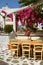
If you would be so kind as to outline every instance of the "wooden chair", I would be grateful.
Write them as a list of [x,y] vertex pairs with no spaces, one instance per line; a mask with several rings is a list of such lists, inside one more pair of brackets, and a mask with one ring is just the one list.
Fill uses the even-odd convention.
[[24,57],[24,56],[30,59],[30,45],[27,43],[22,43],[22,57]]
[[18,57],[18,52],[19,46],[18,42],[13,40],[13,41],[10,42],[10,44],[11,56]]
[[42,45],[38,44],[37,44],[35,45],[34,46],[34,59],[41,60],[42,60]]

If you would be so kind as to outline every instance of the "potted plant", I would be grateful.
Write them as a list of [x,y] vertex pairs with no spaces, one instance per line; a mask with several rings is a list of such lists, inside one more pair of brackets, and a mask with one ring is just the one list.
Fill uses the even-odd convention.
[[5,25],[4,30],[5,33],[11,33],[13,30],[13,25]]

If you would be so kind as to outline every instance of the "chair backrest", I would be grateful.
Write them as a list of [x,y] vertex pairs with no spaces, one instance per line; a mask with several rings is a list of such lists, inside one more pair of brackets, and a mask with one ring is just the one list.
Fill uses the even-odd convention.
[[22,43],[22,56],[26,56],[28,59],[30,56],[30,45],[27,43]]
[[35,53],[34,57],[35,59],[42,60],[42,50],[43,46],[41,45],[35,45],[34,50],[34,55]]

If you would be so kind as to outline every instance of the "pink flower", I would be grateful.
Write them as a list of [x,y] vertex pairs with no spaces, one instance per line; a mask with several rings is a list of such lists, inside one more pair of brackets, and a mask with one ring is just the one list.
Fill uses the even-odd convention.
[[40,24],[42,20],[40,19],[42,18],[39,18],[39,22]]
[[35,20],[35,16],[33,15],[31,15],[31,20],[35,21],[33,20]]
[[25,22],[22,18],[22,21],[21,22],[23,26],[25,24]]
[[35,17],[30,19],[32,19],[34,22],[35,18]]
[[43,27],[43,22],[41,24]]
[[36,16],[38,13],[38,11],[35,11]]
[[32,14],[31,17],[32,18],[35,16]]
[[22,14],[23,12],[23,10],[21,10],[17,13]]
[[33,7],[35,10],[38,6],[39,5],[34,5]]
[[30,21],[30,19],[27,20]]
[[[43,17],[42,15],[41,17],[37,17],[38,14],[41,14],[36,10],[38,6],[36,5],[33,6],[33,8],[32,7],[29,7],[23,10],[21,10],[18,12],[19,16],[18,16],[18,19],[21,19],[23,25],[24,23],[22,20],[25,20],[28,19],[28,22],[27,22],[29,26],[32,26],[33,23],[31,22],[38,23],[38,22],[41,23],[42,22],[42,19],[40,18]],[[34,11],[33,10],[34,10]],[[28,19],[29,18],[29,19]]]
[[27,24],[31,27],[32,26],[32,22],[30,21],[28,21]]
[[39,18],[39,21],[41,21],[41,18]]
[[24,9],[24,12],[31,11],[32,11],[32,7],[26,7],[28,8]]

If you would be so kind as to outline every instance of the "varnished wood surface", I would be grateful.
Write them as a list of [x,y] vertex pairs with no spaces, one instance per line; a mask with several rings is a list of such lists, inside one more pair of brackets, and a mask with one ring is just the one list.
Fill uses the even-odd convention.
[[13,40],[15,39],[9,41],[11,42],[8,43],[13,44],[24,44],[35,45],[43,45],[43,41],[39,40],[33,40],[35,41],[31,40]]

